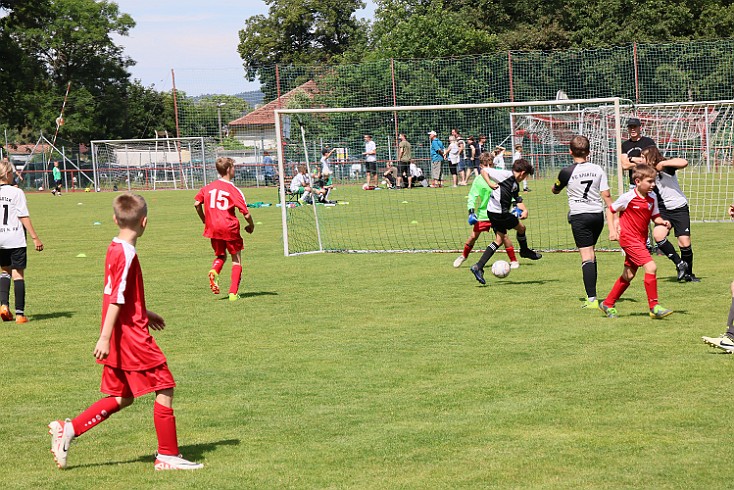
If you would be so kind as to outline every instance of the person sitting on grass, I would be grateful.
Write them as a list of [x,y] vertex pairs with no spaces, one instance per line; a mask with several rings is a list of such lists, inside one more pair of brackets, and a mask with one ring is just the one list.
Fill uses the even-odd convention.
[[[527,243],[526,228],[520,221],[527,218],[528,212],[519,193],[519,183],[533,173],[533,167],[527,160],[521,159],[513,163],[512,171],[501,170],[494,168],[482,168],[481,176],[490,187],[494,187],[487,208],[487,215],[492,224],[492,228],[495,232],[495,239],[486,249],[479,261],[470,268],[477,281],[482,284],[486,284],[484,277],[484,267],[496,251],[504,242],[508,230],[513,229],[517,232],[516,236],[520,246],[520,257],[536,260],[543,258],[541,254],[529,248]],[[512,212],[513,198],[520,212],[520,216]]]
[[290,191],[294,194],[301,195],[300,200],[307,204],[313,203],[312,194],[315,194],[320,197],[326,194],[325,189],[319,189],[312,185],[312,184],[305,165],[298,165],[297,170],[297,175],[293,177],[290,186]]

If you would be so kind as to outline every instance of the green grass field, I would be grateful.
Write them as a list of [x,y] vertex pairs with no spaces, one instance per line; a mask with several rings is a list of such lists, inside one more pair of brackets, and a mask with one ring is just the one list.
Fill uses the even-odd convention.
[[[149,308],[165,317],[169,328],[155,334],[178,383],[175,402],[181,452],[207,465],[199,472],[153,472],[154,435],[150,395],[76,440],[70,449],[68,470],[58,470],[51,457],[46,425],[51,419],[73,417],[98,398],[100,370],[91,356],[99,330],[104,252],[116,229],[111,219],[112,194],[28,195],[32,219],[47,248],[41,254],[29,251],[27,325],[0,324],[0,424],[2,487],[11,488],[407,488],[730,488],[727,459],[733,442],[726,416],[731,409],[734,387],[730,381],[734,358],[705,347],[699,336],[722,333],[730,303],[729,284],[734,274],[729,248],[730,224],[694,224],[697,284],[677,284],[671,262],[658,257],[660,302],[677,313],[661,321],[649,320],[642,281],[636,280],[618,304],[620,318],[612,320],[580,308],[583,293],[578,254],[546,254],[539,263],[526,261],[508,277],[481,288],[466,267],[452,269],[455,254],[322,254],[283,258],[279,208],[253,209],[256,233],[247,237],[241,301],[233,303],[210,293],[206,276],[212,256],[193,208],[193,192],[147,192],[150,226],[138,244]],[[617,252],[599,255],[599,294],[606,294],[621,270],[622,258]],[[273,189],[245,190],[248,201],[273,201]],[[228,287],[228,265],[222,283]]]

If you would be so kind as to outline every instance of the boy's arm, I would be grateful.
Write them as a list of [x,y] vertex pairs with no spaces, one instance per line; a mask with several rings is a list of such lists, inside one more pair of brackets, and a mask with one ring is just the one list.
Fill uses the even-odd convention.
[[205,215],[203,210],[202,203],[198,201],[195,201],[194,205],[199,216],[202,222],[202,223],[206,224],[205,221]]
[[252,234],[254,230],[255,225],[253,220],[249,212],[245,214],[244,213],[244,218],[247,222],[249,224],[245,227],[245,231],[249,234]]
[[612,207],[607,205],[606,209],[606,213],[607,221],[609,229],[609,241],[619,241],[619,229],[618,214],[612,211]]
[[496,189],[500,186],[492,180],[489,175],[487,170],[482,168],[481,173],[481,174],[484,179],[489,186],[493,189]]
[[146,312],[149,321],[148,324],[149,327],[157,331],[165,329],[165,322],[163,318],[159,315],[151,310],[147,310]]
[[623,153],[621,154],[620,155],[620,163],[623,170],[628,170],[633,169],[636,167],[636,163],[632,162],[627,155],[628,154]]
[[681,169],[688,166],[688,160],[681,158],[671,158],[673,159],[666,160],[659,162],[656,166],[656,170],[661,171],[665,168]]
[[96,359],[103,360],[109,355],[110,347],[110,340],[113,330],[118,319],[121,308],[119,304],[112,303],[108,307],[98,341],[97,342],[93,354]]
[[25,229],[29,232],[34,243],[35,249],[40,252],[44,249],[43,244],[38,236],[38,235],[33,226],[29,217],[27,216],[18,218],[23,225]]

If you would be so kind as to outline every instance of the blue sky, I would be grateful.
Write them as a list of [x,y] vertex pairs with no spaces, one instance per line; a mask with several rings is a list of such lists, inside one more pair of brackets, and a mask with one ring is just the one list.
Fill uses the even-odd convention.
[[[125,53],[138,63],[130,69],[132,76],[147,86],[154,85],[159,90],[171,89],[171,68],[175,69],[177,88],[184,90],[191,95],[206,93],[235,93],[259,88],[258,82],[248,82],[243,78],[242,62],[237,53],[238,35],[248,17],[259,14],[267,14],[268,7],[262,0],[215,0],[211,1],[191,0],[114,0],[123,12],[130,14],[137,24],[127,37],[116,36],[114,40],[125,48]],[[358,12],[359,17],[373,18],[375,5],[368,0],[366,9]]]

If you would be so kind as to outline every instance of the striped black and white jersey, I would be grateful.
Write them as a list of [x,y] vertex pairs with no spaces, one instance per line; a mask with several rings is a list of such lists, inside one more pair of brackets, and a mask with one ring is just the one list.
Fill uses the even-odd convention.
[[522,202],[522,197],[518,195],[519,187],[512,171],[502,170],[494,168],[488,168],[487,171],[490,178],[498,184],[498,188],[492,190],[491,196],[486,210],[490,213],[504,214],[509,213],[512,208],[512,204],[513,200],[518,203]]
[[559,193],[563,188],[567,189],[569,209],[569,215],[604,212],[604,204],[601,198],[601,192],[609,190],[608,180],[605,172],[599,165],[583,162],[562,168],[554,185],[554,190]]
[[688,204],[687,198],[680,188],[676,173],[677,169],[666,167],[658,173],[656,180],[656,193],[658,196],[658,204],[661,209],[672,210],[681,208]]

